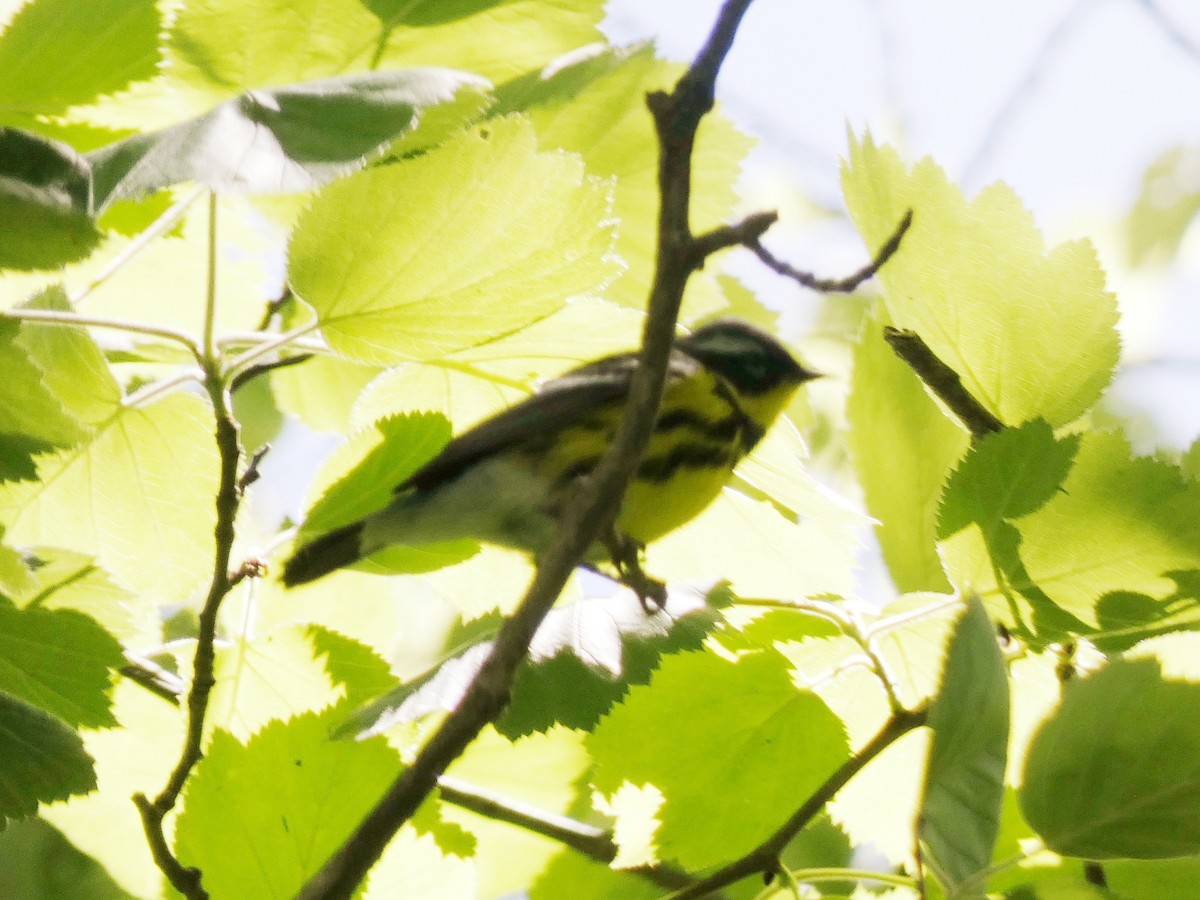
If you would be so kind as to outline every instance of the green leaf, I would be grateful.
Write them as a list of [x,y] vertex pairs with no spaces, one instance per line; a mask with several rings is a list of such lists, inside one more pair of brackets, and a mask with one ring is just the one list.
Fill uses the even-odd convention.
[[654,543],[647,551],[647,572],[670,581],[694,582],[722,578],[739,597],[782,600],[797,596],[846,595],[854,591],[857,547],[849,530],[844,506],[827,498],[806,512],[805,518],[798,523],[793,516],[782,514],[773,503],[755,500],[728,487],[699,516]]
[[[548,62],[570,50],[604,40],[599,26],[604,16],[603,0],[577,0],[567,3],[547,3],[536,0],[425,0],[413,4],[404,0],[367,0],[366,4],[385,25],[386,47],[382,59],[392,64],[451,65],[481,74],[497,83]],[[479,34],[503,35],[502,50],[491,42],[479,40]]]
[[[590,48],[595,52],[573,52],[541,72],[531,73],[498,88],[496,114],[526,110],[537,129],[539,145],[559,147],[581,155],[590,174],[615,178],[613,214],[620,220],[616,249],[627,268],[605,294],[606,298],[639,309],[645,308],[647,288],[653,273],[658,208],[657,143],[652,118],[643,101],[649,91],[672,88],[684,68],[655,58],[653,47],[644,45],[624,49]],[[727,223],[737,198],[733,185],[752,142],[718,111],[702,119],[692,158],[693,171],[690,216],[696,233]],[[688,286],[688,307],[694,315],[697,307],[711,312],[727,305],[715,272],[697,272]]]
[[1061,854],[1099,860],[1114,858],[1158,859],[1200,853],[1200,683],[1164,679],[1157,660],[1114,661],[1095,675],[1066,683],[1060,708],[1036,733],[1027,756],[1020,798],[1025,817],[1050,849]]
[[13,320],[0,320],[0,434],[13,436],[4,440],[8,468],[17,470],[22,478],[33,475],[24,466],[34,452],[47,450],[51,446],[70,446],[86,435],[86,428],[67,412],[46,383],[46,373],[32,356],[23,339],[26,326]]
[[33,0],[24,4],[4,29],[0,42],[0,70],[6,74],[0,82],[0,109],[25,121],[38,114],[54,114],[119,90],[134,81],[154,76],[157,67],[160,18],[155,0]]
[[[291,284],[298,295],[316,309],[323,334],[335,351],[361,362],[380,365],[434,358],[482,343],[522,327],[558,308],[568,298],[598,290],[613,273],[613,261],[607,257],[611,236],[605,185],[585,176],[579,159],[565,154],[538,152],[532,127],[516,118],[496,121],[461,136],[424,156],[348,178],[325,189],[300,219],[290,244]],[[363,243],[360,235],[370,232],[372,240]]]
[[[216,683],[211,693],[205,725],[209,731],[220,729],[238,739],[245,740],[272,721],[289,718],[300,713],[326,708],[337,702],[340,695],[323,664],[315,658],[314,647],[305,626],[298,625],[279,629],[266,634],[226,641],[217,651],[214,669]],[[194,641],[180,644],[181,668],[188,665],[194,652]]]
[[[395,498],[395,488],[436,454],[450,438],[448,422],[439,414],[414,414],[383,419],[352,437],[330,460],[318,479],[325,482],[337,478],[310,508],[297,538],[297,545],[301,545],[320,535],[383,509]],[[466,559],[476,551],[478,545],[472,541],[460,540],[417,546],[396,546],[383,549],[358,566],[369,571],[404,572],[423,572]]]
[[[98,246],[101,236],[91,219],[89,205],[90,175],[87,165],[67,146],[8,128],[0,128],[0,220],[20,223],[20,228],[5,228],[0,234],[0,269],[34,270],[50,269],[85,258]],[[14,173],[12,161],[18,164]]]
[[222,192],[253,193],[305,192],[364,166],[369,156],[380,151],[412,126],[420,108],[451,100],[461,87],[482,87],[479,78],[448,70],[409,70],[338,77],[268,90],[255,88],[199,117],[154,133],[137,135],[87,154],[94,172],[97,209],[102,209],[116,199],[140,196],[182,181],[196,181]]
[[138,597],[114,583],[108,573],[101,569],[90,556],[62,549],[37,547],[30,550],[30,556],[37,563],[27,584],[9,592],[11,598],[20,608],[34,604],[42,610],[72,609],[89,616],[115,637],[123,641],[138,643],[147,638],[151,644],[157,644],[161,635],[161,618],[153,598]]
[[985,188],[969,203],[930,158],[909,170],[892,148],[876,146],[868,134],[862,141],[851,139],[849,160],[843,167],[843,188],[852,217],[869,248],[880,247],[910,207],[915,217],[898,253],[878,275],[889,317],[897,327],[917,332],[940,359],[960,375],[967,390],[1002,421],[1012,426],[1040,417],[1057,426],[1075,420],[1093,404],[1110,380],[1118,357],[1115,296],[1104,291],[1104,278],[1091,245],[1084,241],[1064,243],[1045,253],[1043,237],[1013,191],[1001,183]]
[[946,877],[948,888],[955,889],[965,880],[989,867],[999,830],[1009,727],[1009,692],[1007,676],[992,624],[978,598],[971,598],[950,642],[941,688],[930,708],[928,724],[933,731],[917,833],[928,848],[937,871]]
[[[68,415],[90,426],[96,426],[107,420],[117,412],[121,402],[121,390],[102,352],[85,328],[25,322],[21,325],[17,341],[43,373],[42,379],[47,388],[62,405]],[[63,286],[54,285],[20,306],[25,309],[73,312]]]
[[35,813],[38,804],[64,799],[70,795],[87,793],[97,787],[92,758],[84,751],[80,737],[61,720],[4,692],[0,692],[0,771],[5,772],[0,784],[0,820],[24,818]]
[[80,852],[57,830],[42,819],[34,818],[11,825],[0,834],[0,857],[6,861],[0,872],[0,896],[25,900],[59,900],[66,897],[85,897],[89,900],[135,900],[134,896],[117,885],[109,874],[93,859]]
[[91,618],[72,610],[18,609],[7,600],[0,598],[0,690],[12,697],[39,707],[73,726],[103,727],[117,724],[110,711],[111,699],[110,670],[118,669],[124,660],[120,645]]
[[947,590],[949,586],[936,550],[937,501],[949,472],[968,447],[970,438],[930,397],[913,371],[895,356],[883,340],[880,322],[870,320],[856,347],[847,412],[850,425],[848,443],[852,462],[864,493],[868,512],[880,522],[875,531],[892,579],[900,591]]
[[[206,0],[185,5],[175,18],[167,37],[168,75],[172,87],[197,109],[238,92],[270,84],[283,84],[375,67],[452,66],[498,81],[540,65],[572,48],[602,39],[597,26],[604,13],[600,0],[548,5],[536,0],[422,0],[416,3],[393,0],[253,0]],[[481,39],[481,35],[503,35],[503,41]]]
[[9,525],[5,540],[13,544],[62,546],[94,556],[100,565],[133,593],[153,595],[161,602],[185,600],[211,572],[214,508],[218,465],[213,444],[211,411],[206,403],[193,395],[175,394],[146,407],[124,408],[99,429],[89,444],[37,458],[39,481],[0,484],[0,518]]
[[633,686],[626,701],[604,718],[587,743],[596,761],[594,787],[610,797],[626,782],[636,786],[651,786],[663,795],[657,843],[663,857],[676,860],[687,869],[697,869],[735,858],[756,846],[777,829],[828,776],[850,756],[841,722],[817,696],[794,685],[785,658],[771,651],[744,656],[735,663],[710,653],[689,653],[666,658],[648,686]]
[[[1107,623],[1127,624],[1119,600],[1108,597],[1114,592],[1135,592],[1159,602],[1158,609],[1137,620],[1138,627],[1150,627],[1197,609],[1196,592],[1188,573],[1200,568],[1200,523],[1194,513],[1200,501],[1200,486],[1183,478],[1177,466],[1155,458],[1132,458],[1127,442],[1118,434],[1093,433],[1055,441],[1043,424],[1032,423],[1022,429],[1007,431],[983,440],[951,480],[943,513],[941,553],[954,584],[980,591],[993,614],[1019,625],[1018,597],[1033,606],[1035,632],[1045,638],[1100,629]],[[1073,451],[1074,462],[1058,490],[1053,484],[1065,471]],[[974,517],[985,527],[956,530]]]
[[318,658],[322,658],[325,669],[333,683],[344,687],[346,701],[350,704],[359,704],[379,695],[394,686],[397,680],[385,660],[365,644],[321,626],[311,625],[306,627],[305,632]]
[[1049,425],[1040,419],[1016,428],[1010,428],[988,436],[977,443],[952,474],[946,486],[939,515],[938,538],[945,539],[972,524],[978,525],[985,535],[994,532],[1002,521],[1019,518],[1036,512],[1050,501],[1066,479],[1079,446],[1079,438],[1073,435],[1057,442]]
[[341,844],[399,772],[400,758],[382,739],[360,742],[332,742],[328,740],[329,718],[309,713],[285,722],[271,722],[244,745],[225,732],[216,732],[190,780],[175,834],[175,851],[184,865],[198,866],[203,872],[205,889],[215,897],[291,898]]

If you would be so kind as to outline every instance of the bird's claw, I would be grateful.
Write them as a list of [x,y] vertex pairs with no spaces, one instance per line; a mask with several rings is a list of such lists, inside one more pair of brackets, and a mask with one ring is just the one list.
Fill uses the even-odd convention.
[[612,563],[616,567],[621,583],[635,592],[645,612],[649,614],[663,610],[667,600],[666,584],[646,574],[641,566],[640,557],[643,546],[632,540],[626,535],[620,535],[614,532],[607,537],[606,543]]

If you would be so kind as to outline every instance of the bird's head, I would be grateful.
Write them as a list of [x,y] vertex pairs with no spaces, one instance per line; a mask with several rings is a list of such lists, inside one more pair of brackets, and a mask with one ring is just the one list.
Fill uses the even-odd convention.
[[762,330],[736,319],[721,319],[703,326],[677,342],[678,348],[718,373],[742,395],[753,398],[784,389],[791,393],[797,386],[822,375],[802,366],[780,342]]

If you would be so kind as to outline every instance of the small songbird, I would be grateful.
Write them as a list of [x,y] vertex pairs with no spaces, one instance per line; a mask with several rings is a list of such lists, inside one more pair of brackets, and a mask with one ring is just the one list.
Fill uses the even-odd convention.
[[[536,555],[549,546],[555,534],[560,510],[574,480],[591,473],[615,434],[638,360],[636,353],[622,353],[588,363],[546,383],[539,392],[452,439],[437,456],[395,488],[395,498],[386,508],[318,537],[296,550],[284,566],[282,581],[289,586],[307,583],[392,545],[419,545],[466,538],[514,548]],[[622,574],[637,569],[637,551],[695,517],[714,500],[731,477],[735,465],[756,445],[802,383],[820,376],[800,365],[776,339],[745,322],[724,318],[677,340],[671,353],[660,411],[647,449],[626,492],[611,534],[588,551],[584,564],[612,561]]]

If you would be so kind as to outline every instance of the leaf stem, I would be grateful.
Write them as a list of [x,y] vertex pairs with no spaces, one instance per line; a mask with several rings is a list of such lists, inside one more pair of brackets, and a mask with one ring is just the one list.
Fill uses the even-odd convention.
[[206,188],[199,186],[173,205],[146,229],[136,236],[126,248],[109,262],[91,281],[69,297],[72,306],[78,306],[95,290],[122,268],[148,245],[173,227],[184,215],[190,207],[203,193]]
[[214,368],[217,358],[217,348],[214,340],[217,294],[217,215],[218,211],[216,190],[209,190],[208,227],[208,248],[206,290],[202,351],[205,365]]
[[812,868],[795,870],[790,873],[797,881],[803,883],[813,883],[850,880],[862,882],[873,881],[900,887],[913,888],[916,882],[912,877],[886,872],[848,868]]
[[99,316],[88,316],[60,310],[22,309],[10,309],[0,311],[0,318],[15,321],[25,321],[63,327],[95,327],[149,335],[180,343],[199,359],[200,355],[200,347],[191,336],[180,330],[138,322]]
[[204,378],[204,372],[197,367],[190,367],[158,381],[147,384],[125,397],[122,402],[124,407],[133,408],[147,404],[159,396],[172,390],[182,384],[192,381],[203,384]]
[[890,667],[876,649],[872,630],[863,624],[860,617],[855,612],[830,602],[806,598],[789,601],[745,600],[739,601],[742,605],[803,612],[826,620],[837,626],[845,636],[856,642],[869,663],[869,667],[879,680],[887,698],[891,712],[895,714],[903,712],[904,708],[899,696],[898,682],[891,672]]

